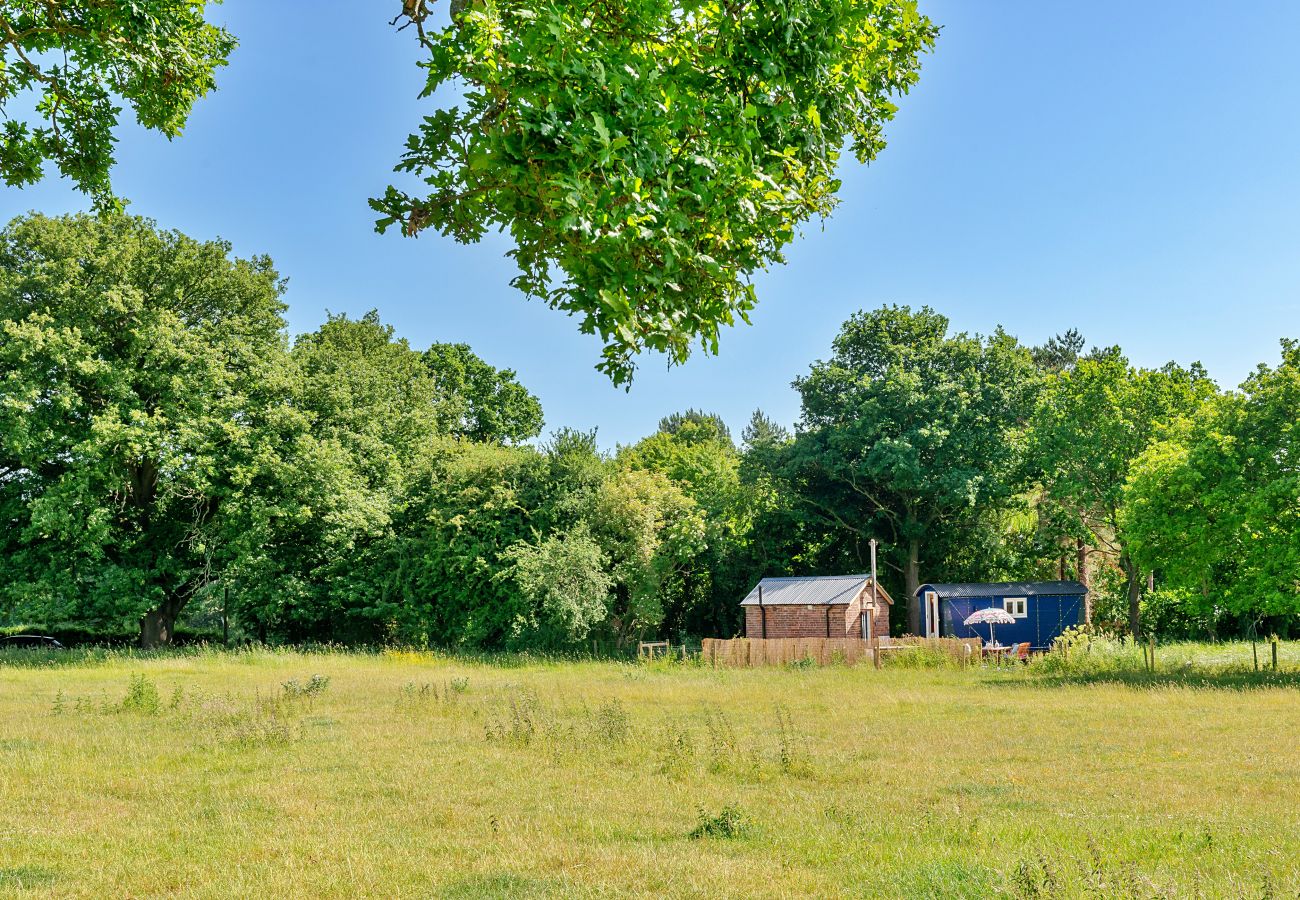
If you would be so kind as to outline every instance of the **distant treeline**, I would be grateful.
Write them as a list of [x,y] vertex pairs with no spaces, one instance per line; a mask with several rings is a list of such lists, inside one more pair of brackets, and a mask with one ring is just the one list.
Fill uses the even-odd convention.
[[[1089,349],[1073,330],[1031,348],[997,328],[987,337],[951,333],[947,319],[931,310],[885,307],[849,319],[826,357],[794,380],[803,411],[793,433],[757,411],[737,441],[718,416],[691,409],[664,419],[655,433],[607,455],[591,434],[560,428],[543,437],[542,407],[510,371],[493,368],[460,343],[413,349],[372,313],[360,319],[332,315],[316,332],[287,340],[281,278],[268,258],[235,259],[226,243],[196,241],[135,216],[16,218],[0,237],[0,627],[24,623],[76,633],[137,632],[145,646],[171,642],[181,628],[245,639],[556,649],[653,637],[733,636],[740,626],[738,601],[759,576],[863,571],[870,537],[881,540],[882,579],[902,598],[924,581],[1075,577],[1091,585],[1093,620],[1120,630],[1198,637],[1290,630],[1300,605],[1300,346],[1286,341],[1277,368],[1261,367],[1236,391],[1222,392],[1198,365],[1138,369],[1116,348]],[[899,603],[895,630],[916,631],[916,606]]]

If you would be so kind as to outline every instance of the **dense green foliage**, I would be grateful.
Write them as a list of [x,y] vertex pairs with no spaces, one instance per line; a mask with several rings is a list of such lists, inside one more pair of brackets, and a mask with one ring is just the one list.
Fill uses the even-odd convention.
[[[665,416],[654,433],[611,454],[600,451],[594,435],[560,428],[539,444],[542,407],[510,370],[498,370],[458,343],[414,349],[377,316],[335,316],[291,342],[286,335],[279,276],[267,258],[234,259],[227,244],[196,241],[136,217],[15,219],[0,236],[0,621],[115,635],[136,629],[145,644],[170,642],[182,628],[254,638],[522,649],[625,645],[640,638],[736,634],[740,599],[759,576],[864,571],[869,538],[879,539],[882,580],[902,600],[923,580],[1077,577],[1091,585],[1096,621],[1135,633],[1145,629],[1176,636],[1286,631],[1300,614],[1300,486],[1295,439],[1300,399],[1300,347],[1287,341],[1280,366],[1262,367],[1235,393],[1220,393],[1198,367],[1136,368],[1116,348],[1087,350],[1073,331],[1029,349],[998,328],[986,337],[955,333],[934,310],[888,307],[852,316],[824,359],[795,381],[803,409],[794,433],[756,411],[736,444],[721,417],[695,408]],[[897,604],[895,630],[916,631],[905,602]]]
[[1188,369],[1170,364],[1156,371],[1133,368],[1117,347],[1096,352],[1051,375],[1030,430],[1032,442],[1031,454],[1044,483],[1047,500],[1069,524],[1071,532],[1104,549],[1114,557],[1125,575],[1128,601],[1128,627],[1135,635],[1140,629],[1140,571],[1129,550],[1121,520],[1130,468],[1163,426],[1195,410],[1215,389],[1198,365]]
[[446,433],[476,441],[507,443],[518,443],[537,437],[544,426],[541,404],[518,381],[513,370],[496,370],[478,357],[464,344],[434,344],[423,355],[436,386],[440,426]]
[[40,123],[36,125],[7,114],[0,137],[0,176],[6,184],[20,186],[41,180],[46,162],[51,162],[102,208],[117,206],[109,181],[120,102],[130,103],[138,123],[172,138],[180,134],[195,101],[215,88],[215,73],[236,46],[231,34],[206,22],[204,0],[0,0],[0,110],[10,112],[10,102],[30,92],[37,95],[32,105]]
[[6,591],[43,616],[95,621],[142,617],[144,634],[166,642],[177,613],[206,582],[206,573],[238,554],[268,517],[294,512],[275,509],[278,484],[300,450],[301,416],[285,406],[289,388],[282,367],[280,280],[268,259],[230,260],[228,246],[156,231],[141,219],[37,218],[16,221],[0,238],[0,513],[6,526],[0,534],[0,570]]
[[1266,616],[1293,618],[1300,614],[1300,345],[1284,340],[1281,364],[1275,368],[1261,367],[1235,393],[1214,399],[1180,422],[1136,460],[1128,485],[1122,524],[1138,561],[1159,571],[1169,586],[1178,591],[1189,611],[1211,633],[1242,620],[1253,623]]
[[1018,429],[1030,410],[1038,382],[1030,354],[1000,330],[988,339],[948,333],[948,319],[927,309],[916,312],[895,307],[854,315],[834,342],[832,359],[815,364],[808,375],[795,381],[803,403],[803,425],[783,468],[812,514],[831,528],[845,558],[861,570],[867,541],[874,536],[888,544],[904,574],[905,595],[909,598],[908,630],[917,634],[919,610],[913,594],[919,585],[921,565],[933,566],[944,558],[943,542],[963,533],[981,515],[1006,503],[1014,492],[1019,452]]
[[830,214],[838,191],[837,164],[846,147],[864,164],[884,149],[883,126],[896,112],[892,101],[918,79],[920,55],[932,46],[938,29],[908,0],[783,0],[779,3],[739,4],[697,0],[649,0],[612,4],[523,4],[482,0],[454,1],[447,27],[432,29],[428,0],[410,0],[403,27],[416,26],[428,74],[426,98],[453,82],[464,90],[457,104],[434,110],[409,139],[398,169],[423,177],[427,190],[415,194],[393,187],[373,202],[381,230],[398,223],[407,236],[432,228],[463,242],[475,242],[491,229],[507,230],[515,242],[516,287],[578,318],[582,330],[605,341],[601,368],[618,384],[631,379],[634,355],[647,347],[682,362],[695,342],[716,350],[720,326],[745,318],[756,302],[750,275],[782,260],[782,249],[809,218]]

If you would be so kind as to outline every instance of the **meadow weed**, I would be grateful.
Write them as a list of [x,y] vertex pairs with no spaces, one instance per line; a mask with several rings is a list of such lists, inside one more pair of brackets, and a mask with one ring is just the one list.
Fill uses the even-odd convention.
[[615,697],[599,705],[592,718],[593,737],[603,743],[610,745],[621,745],[626,743],[631,733],[631,726],[628,712],[622,703]]
[[707,738],[708,770],[714,773],[729,771],[735,768],[740,752],[733,724],[724,710],[714,704],[704,707],[703,715],[704,725]]
[[696,741],[689,725],[685,720],[675,720],[666,724],[662,731],[659,773],[673,780],[683,780],[694,771],[696,762]]
[[807,750],[806,739],[797,731],[787,708],[782,704],[775,705],[775,736],[777,744],[777,760],[782,773],[799,776],[808,776],[812,774],[812,767]]
[[743,812],[736,805],[728,804],[715,814],[710,814],[701,808],[698,813],[698,824],[688,835],[692,839],[713,838],[731,840],[750,836],[752,828]]
[[314,674],[305,681],[300,682],[296,679],[290,679],[282,683],[282,690],[285,697],[289,699],[309,698],[314,697],[322,693],[328,688],[330,680],[328,676]]
[[147,715],[157,715],[160,709],[160,698],[156,684],[143,673],[138,673],[131,676],[127,693],[121,703],[121,710]]

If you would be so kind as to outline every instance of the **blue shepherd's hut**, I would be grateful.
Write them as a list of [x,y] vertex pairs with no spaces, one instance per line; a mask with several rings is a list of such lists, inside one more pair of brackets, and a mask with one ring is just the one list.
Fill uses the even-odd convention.
[[976,610],[989,607],[1002,608],[1016,619],[1015,624],[995,626],[998,643],[1011,644],[1029,642],[1034,649],[1045,649],[1067,628],[1084,622],[1086,587],[1077,581],[1049,581],[1045,582],[960,583],[933,583],[921,585],[917,591],[921,612],[921,633],[928,637],[981,638],[988,641],[989,629],[988,625],[966,626],[961,623]]

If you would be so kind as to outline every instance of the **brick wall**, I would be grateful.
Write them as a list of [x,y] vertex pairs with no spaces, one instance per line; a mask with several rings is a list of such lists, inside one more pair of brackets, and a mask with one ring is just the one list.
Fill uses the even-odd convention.
[[803,605],[769,605],[764,607],[746,606],[746,636],[754,638],[763,636],[762,615],[766,614],[766,637],[771,638],[814,638],[827,636],[829,611],[829,629],[831,637],[845,637],[846,604],[827,606],[818,605],[810,609]]
[[[846,614],[848,625],[845,636],[854,637],[861,637],[860,614],[863,607],[863,600],[867,601],[866,606],[870,610],[870,587],[869,584],[864,597],[857,598],[847,607]],[[890,632],[889,621],[889,604],[881,597],[875,606],[871,624],[871,633],[873,637],[889,636]]]
[[[761,608],[755,605],[745,606],[745,635],[749,638],[760,638],[764,635],[761,616],[766,615],[766,637],[770,639],[783,638],[861,638],[860,613],[864,599],[870,601],[870,584],[862,596],[856,597],[851,604],[815,605],[811,610],[805,605],[769,605]],[[889,636],[889,606],[882,596],[876,606],[872,622],[872,636]],[[826,623],[829,608],[829,636]]]

